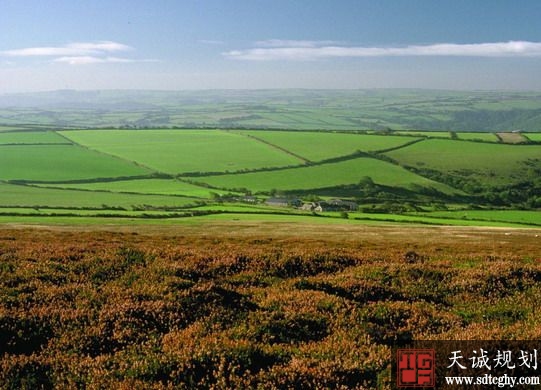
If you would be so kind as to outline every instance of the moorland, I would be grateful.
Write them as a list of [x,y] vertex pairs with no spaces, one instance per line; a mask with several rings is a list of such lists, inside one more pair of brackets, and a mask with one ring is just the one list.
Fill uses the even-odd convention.
[[279,222],[207,222],[200,226],[132,226],[0,228],[0,387],[9,389],[74,388],[163,389],[167,388],[248,389],[343,389],[390,388],[391,346],[405,346],[414,340],[538,340],[540,336],[539,312],[541,272],[539,230],[500,228],[367,226]]

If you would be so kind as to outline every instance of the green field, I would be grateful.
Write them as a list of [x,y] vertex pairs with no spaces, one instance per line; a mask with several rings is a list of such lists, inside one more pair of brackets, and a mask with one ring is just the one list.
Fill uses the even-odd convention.
[[404,223],[424,225],[438,225],[461,226],[481,226],[500,227],[521,227],[534,226],[539,225],[534,217],[532,220],[513,218],[510,214],[508,218],[503,214],[499,220],[476,218],[463,218],[458,214],[454,215],[451,213],[447,214],[433,213],[420,213],[416,215],[407,214],[403,215],[379,213],[365,213],[355,212],[349,214],[349,219],[378,222],[399,223]]
[[73,145],[28,145],[18,146],[0,146],[0,180],[62,181],[80,179],[106,178],[111,177],[143,175],[151,172],[147,169],[126,161]]
[[[409,227],[426,225],[433,226],[482,226],[500,228],[538,228],[540,224],[523,221],[494,221],[486,219],[468,219],[447,217],[404,215],[377,213],[349,213],[349,219],[341,218],[337,213],[329,214],[323,217],[303,214],[270,213],[266,211],[262,213],[255,210],[238,208],[235,210],[219,213],[200,216],[180,217],[157,217],[172,214],[152,211],[86,210],[44,209],[16,209],[0,208],[0,224],[20,223],[31,225],[52,225],[71,226],[75,225],[118,226],[152,225],[165,226],[190,226],[206,228],[210,228],[218,223],[223,223],[232,228],[238,223],[240,229],[245,230],[266,226],[271,230],[273,225],[282,223],[287,224],[290,229],[304,228],[308,225],[317,226],[321,229],[329,225],[365,225],[388,226],[400,225]],[[248,226],[242,226],[243,223],[252,223]],[[157,215],[149,219],[148,215]]]
[[[88,225],[112,227],[120,226],[153,225],[171,227],[180,227],[192,226],[210,230],[217,224],[224,224],[226,229],[238,227],[244,231],[248,231],[258,227],[267,226],[274,231],[273,224],[287,224],[289,228],[302,227],[309,225],[317,225],[320,229],[327,225],[384,225],[390,222],[394,224],[402,222],[374,218],[362,220],[348,220],[336,217],[329,218],[304,214],[268,213],[247,212],[243,209],[237,212],[219,213],[199,216],[162,218],[151,218],[137,217],[135,212],[107,211],[103,212],[93,211],[89,213],[84,211],[80,215],[74,216],[23,215],[15,217],[3,215],[0,208],[0,224],[20,223],[31,225],[52,225],[67,226],[80,225],[84,226]],[[152,212],[145,212],[137,214],[148,214]],[[402,221],[406,223],[411,223],[411,221]],[[130,219],[129,214],[134,215]]]
[[239,131],[240,134],[248,135],[264,141],[300,156],[311,161],[319,161],[323,160],[351,154],[358,151],[371,152],[399,147],[416,139],[407,137],[391,136],[364,135],[324,132],[306,132],[284,131]]
[[18,216],[32,217],[45,222],[51,218],[75,218],[79,217],[98,218],[144,218],[166,219],[175,217],[178,218],[184,218],[185,210],[163,211],[165,210],[143,210],[100,208],[71,209],[61,208],[44,208],[36,207],[32,208],[24,207],[0,207],[0,215],[7,216]]
[[233,189],[247,188],[253,191],[269,191],[273,189],[288,190],[286,191],[317,189],[344,185],[357,184],[365,177],[369,177],[377,184],[407,188],[411,188],[416,185],[427,188],[433,188],[439,191],[450,194],[459,192],[449,187],[414,174],[398,166],[379,160],[367,158],[359,158],[350,160],[314,166],[288,169],[276,171],[212,176],[201,177],[196,180],[215,187]]
[[508,222],[529,225],[536,225],[541,226],[541,211],[505,210],[465,210],[461,211],[439,211],[428,213],[420,213],[421,216],[425,216],[431,218],[447,218],[455,220],[472,221]]
[[13,144],[66,144],[71,142],[56,133],[52,131],[31,132],[21,131],[15,132],[8,132],[0,133],[0,145]]
[[497,137],[494,133],[474,132],[460,132],[456,133],[457,137],[462,140],[477,141],[498,142],[498,138]]
[[522,134],[530,140],[536,142],[541,142],[541,133],[524,133]]
[[137,193],[148,194],[171,195],[178,195],[209,199],[214,191],[207,188],[198,186],[181,181],[172,179],[138,179],[136,180],[122,180],[110,182],[81,183],[73,184],[58,184],[53,186],[60,188],[73,189],[80,189],[92,191],[108,191],[120,193]]
[[197,200],[192,198],[154,195],[121,194],[115,193],[54,189],[30,186],[5,184],[0,182],[0,207],[37,207],[70,208],[76,210],[80,208],[109,208],[120,207],[128,209],[148,205],[159,207],[185,207],[188,205],[195,205]]
[[501,184],[518,182],[524,179],[527,168],[526,162],[534,160],[539,161],[541,154],[540,147],[533,145],[509,145],[430,139],[412,145],[401,149],[384,153],[404,165],[416,168],[427,168],[449,173],[473,177],[483,183],[497,183]]
[[133,161],[158,171],[173,174],[192,172],[215,172],[236,171],[244,169],[297,165],[302,164],[301,160],[262,143],[230,132],[217,130],[157,130],[105,130],[83,131],[66,131],[61,134],[84,146],[122,158],[129,161]]

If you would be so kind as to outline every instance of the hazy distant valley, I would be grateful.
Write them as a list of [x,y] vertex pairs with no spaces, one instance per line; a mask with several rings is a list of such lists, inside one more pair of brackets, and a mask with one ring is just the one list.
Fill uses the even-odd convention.
[[62,90],[49,92],[0,95],[0,125],[23,124],[30,126],[146,128],[151,127],[278,129],[313,130],[383,130],[392,129],[474,131],[541,131],[541,92],[483,91],[450,91],[385,89],[363,90],[283,90],[218,90],[196,91],[87,91]]

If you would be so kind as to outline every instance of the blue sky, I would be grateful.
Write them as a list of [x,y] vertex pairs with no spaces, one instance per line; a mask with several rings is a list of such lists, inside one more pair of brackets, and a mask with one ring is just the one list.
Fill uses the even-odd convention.
[[211,89],[234,88],[431,88],[454,89],[541,89],[541,2],[537,0],[370,0],[129,0],[80,0],[1,0],[0,5],[0,93],[63,89]]

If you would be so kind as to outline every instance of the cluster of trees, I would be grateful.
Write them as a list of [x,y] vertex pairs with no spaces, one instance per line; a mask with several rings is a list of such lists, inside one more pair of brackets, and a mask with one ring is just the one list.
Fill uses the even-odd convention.
[[525,181],[514,185],[495,187],[487,187],[480,197],[483,202],[499,206],[514,206],[523,209],[536,209],[541,208],[541,179],[534,181]]
[[420,175],[462,190],[468,194],[471,202],[476,203],[498,206],[518,207],[524,209],[533,209],[541,207],[541,168],[538,167],[539,161],[530,161],[525,163],[525,168],[520,181],[511,184],[497,185],[492,185],[488,182],[480,182],[476,177],[476,172],[465,170],[451,174],[426,168],[407,168]]

